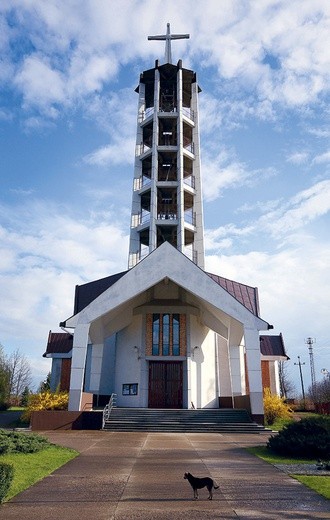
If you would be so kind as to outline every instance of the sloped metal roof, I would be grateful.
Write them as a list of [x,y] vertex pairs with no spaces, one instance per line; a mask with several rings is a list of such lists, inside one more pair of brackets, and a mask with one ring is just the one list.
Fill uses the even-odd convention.
[[43,355],[44,358],[48,354],[67,354],[72,350],[73,346],[73,337],[71,334],[63,332],[57,332],[55,333],[50,331],[49,334],[47,344],[46,351]]
[[289,359],[285,351],[285,347],[282,334],[278,335],[260,335],[260,350],[262,355],[267,356],[272,356],[281,357]]
[[259,309],[258,289],[235,281],[230,280],[215,274],[210,273],[206,273],[217,283],[237,300],[241,303],[256,316],[260,318]]

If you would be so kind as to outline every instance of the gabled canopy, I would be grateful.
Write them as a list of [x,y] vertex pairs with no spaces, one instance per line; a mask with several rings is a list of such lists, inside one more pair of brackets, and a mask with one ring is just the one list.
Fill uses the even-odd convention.
[[142,295],[165,279],[169,280],[185,291],[190,297],[191,301],[199,301],[209,310],[217,311],[244,324],[251,329],[266,330],[272,327],[258,316],[257,307],[249,309],[240,301],[219,284],[219,280],[215,280],[167,242],[165,242],[133,268],[125,273],[120,273],[120,277],[109,287],[78,313],[65,321],[62,325],[74,328],[79,323],[91,323],[109,313],[116,314],[122,307],[135,300],[135,305],[140,305],[146,302]]

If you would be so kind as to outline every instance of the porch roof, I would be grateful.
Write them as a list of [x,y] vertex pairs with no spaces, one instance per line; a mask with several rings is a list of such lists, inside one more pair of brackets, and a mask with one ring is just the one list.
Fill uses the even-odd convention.
[[48,355],[57,354],[68,354],[72,350],[73,346],[73,335],[69,333],[61,332],[55,332],[49,331],[48,339],[47,344],[46,351],[43,355],[43,357],[47,357]]
[[[220,276],[215,274],[206,272],[206,273],[210,278],[224,289],[232,296],[257,317],[260,317],[259,310],[259,304],[258,289]],[[119,273],[81,285],[77,285],[75,291],[75,296],[74,315],[78,313],[86,307],[101,294],[114,284],[129,271],[124,271]]]
[[274,357],[288,360],[289,358],[286,353],[282,334],[278,335],[260,335],[260,350],[262,355],[266,357]]

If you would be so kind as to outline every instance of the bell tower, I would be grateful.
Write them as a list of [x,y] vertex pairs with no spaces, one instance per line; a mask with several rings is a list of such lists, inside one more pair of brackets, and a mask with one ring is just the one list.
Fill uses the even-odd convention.
[[170,33],[170,24],[167,24],[167,35],[149,36],[148,40],[162,40],[166,41],[164,63],[160,65],[157,59],[154,68],[141,73],[139,85],[136,90],[139,96],[132,205],[129,253],[129,268],[133,267],[142,259],[165,241],[169,242],[203,269],[204,265],[204,237],[201,182],[198,107],[198,94],[200,90],[197,83],[196,73],[182,67],[181,59],[176,65],[172,64],[171,51],[171,40],[189,38],[188,34],[178,35]]

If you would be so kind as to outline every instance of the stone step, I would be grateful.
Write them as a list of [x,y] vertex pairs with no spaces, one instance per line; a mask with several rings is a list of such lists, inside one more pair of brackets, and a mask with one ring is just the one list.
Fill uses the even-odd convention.
[[194,432],[198,433],[202,432],[253,433],[259,433],[265,431],[264,427],[253,422],[246,410],[218,409],[187,410],[127,408],[113,408],[109,420],[106,421],[104,429],[110,431],[136,431],[159,432]]

